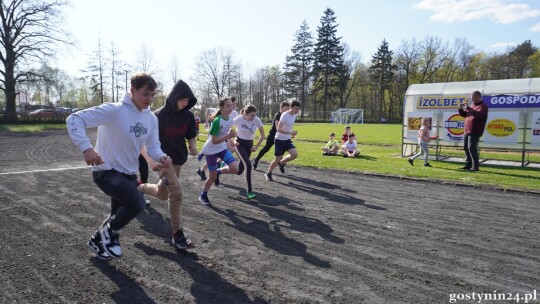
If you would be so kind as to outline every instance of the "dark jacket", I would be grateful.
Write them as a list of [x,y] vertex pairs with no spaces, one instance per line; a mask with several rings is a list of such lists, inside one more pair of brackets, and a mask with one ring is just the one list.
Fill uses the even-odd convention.
[[464,133],[482,136],[484,131],[487,120],[488,112],[488,107],[483,102],[479,102],[467,107],[467,111],[466,111],[459,107],[459,114],[463,117],[465,117],[464,128]]
[[[186,161],[188,156],[188,152],[186,144],[186,140],[196,137],[195,115],[189,110],[198,102],[190,88],[184,81],[179,80],[173,87],[166,100],[165,105],[154,112],[158,118],[159,126],[159,139],[161,143],[161,148],[167,155],[171,157],[174,165],[183,165]],[[188,105],[181,110],[177,108],[177,101],[182,98],[189,98]]]

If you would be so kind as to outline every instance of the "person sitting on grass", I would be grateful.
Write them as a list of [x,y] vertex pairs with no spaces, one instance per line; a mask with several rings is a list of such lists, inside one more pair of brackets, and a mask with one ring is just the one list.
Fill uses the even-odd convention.
[[348,137],[348,141],[344,144],[342,148],[341,153],[344,157],[354,157],[359,156],[360,152],[357,147],[356,137],[354,133],[350,133]]
[[348,124],[346,127],[345,125],[345,130],[343,134],[342,135],[341,144],[344,145],[348,141],[350,134],[352,134],[351,128]]
[[329,135],[330,139],[325,146],[322,147],[323,153],[324,151],[323,155],[336,155],[338,150],[339,150],[339,143],[335,138],[335,133],[332,133]]

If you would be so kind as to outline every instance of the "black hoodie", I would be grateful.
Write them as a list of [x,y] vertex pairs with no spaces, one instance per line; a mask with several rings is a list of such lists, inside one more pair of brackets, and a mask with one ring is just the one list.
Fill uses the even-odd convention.
[[[158,118],[159,126],[159,139],[161,143],[161,147],[164,152],[171,157],[174,165],[183,165],[186,161],[188,156],[188,152],[186,144],[186,140],[196,137],[196,131],[194,114],[189,110],[198,102],[190,88],[184,81],[179,80],[173,87],[166,100],[165,105],[154,112]],[[190,98],[187,106],[180,111],[177,106],[177,101],[182,98]]]

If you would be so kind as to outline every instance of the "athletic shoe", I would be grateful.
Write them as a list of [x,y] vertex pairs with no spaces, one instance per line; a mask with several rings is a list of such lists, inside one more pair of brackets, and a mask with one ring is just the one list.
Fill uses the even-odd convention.
[[100,234],[98,230],[96,230],[96,231],[91,237],[87,244],[88,248],[94,253],[96,254],[97,258],[101,259],[102,260],[111,260],[112,258],[104,249]]
[[414,166],[414,161],[412,159],[408,159],[408,163],[409,162],[411,166]]
[[478,171],[479,171],[479,168],[474,166],[470,168],[469,171],[473,172]]
[[147,207],[151,205],[151,204],[150,200],[146,199],[145,198],[146,205]]
[[211,205],[211,203],[208,198],[207,195],[208,194],[202,194],[199,196],[199,200],[202,204],[203,205]]
[[257,169],[258,164],[259,160],[256,158],[254,158],[253,163],[253,168],[256,169]]
[[265,173],[264,176],[265,174],[266,181],[273,181],[272,177],[272,173]]
[[434,167],[428,163],[427,163],[423,165],[426,167]]
[[191,240],[185,237],[182,229],[181,229],[175,233],[172,239],[172,243],[177,249],[184,250],[189,249],[194,247],[194,246]]
[[201,170],[201,168],[198,168],[197,173],[203,181],[207,179],[206,174],[205,176],[205,171]]
[[256,198],[256,196],[253,192],[249,192],[248,194],[247,192],[247,196],[248,200],[252,200],[252,199]]
[[119,236],[120,236],[119,232],[115,231],[110,228],[110,223],[108,222],[99,229],[102,242],[103,242],[103,248],[111,257],[118,258],[122,256],[122,250],[120,246],[119,240]]
[[215,181],[214,182],[215,186],[218,187],[220,186],[220,175],[219,173],[216,177]]
[[280,163],[278,163],[280,172],[283,174],[285,173],[285,166],[283,163],[283,165]]

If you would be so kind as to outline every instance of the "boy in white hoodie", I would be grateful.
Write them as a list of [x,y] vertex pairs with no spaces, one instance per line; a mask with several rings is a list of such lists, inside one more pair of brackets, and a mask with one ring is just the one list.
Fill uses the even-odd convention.
[[[149,156],[157,162],[159,167],[168,168],[172,166],[171,160],[161,149],[159,139],[157,118],[148,108],[153,101],[157,85],[154,79],[146,73],[137,73],[131,77],[131,84],[130,93],[126,93],[122,101],[118,103],[107,103],[71,114],[66,121],[69,134],[72,140],[83,154],[85,162],[92,167],[94,181],[101,190],[111,198],[111,211],[103,223],[92,235],[87,245],[100,259],[107,260],[121,257],[122,253],[119,241],[119,230],[125,226],[145,209],[146,202],[144,196],[137,189],[137,173],[139,164],[138,160],[141,149],[144,143]],[[86,128],[98,127],[97,138],[95,149],[86,133]]]

